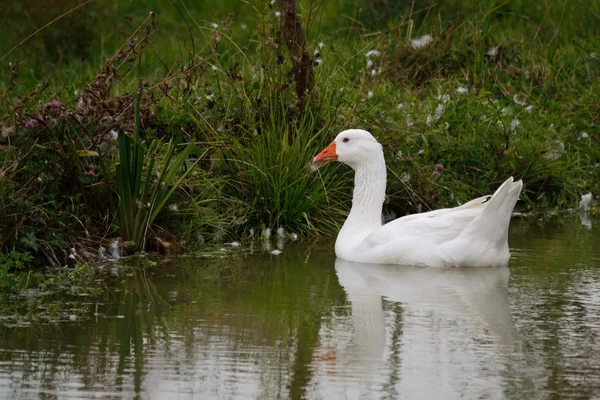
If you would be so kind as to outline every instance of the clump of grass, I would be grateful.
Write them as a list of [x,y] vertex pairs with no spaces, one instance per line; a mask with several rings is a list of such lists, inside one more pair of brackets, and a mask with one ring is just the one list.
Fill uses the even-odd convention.
[[[135,111],[134,136],[132,141],[127,135],[120,135],[118,139],[119,155],[119,162],[116,167],[115,175],[118,199],[117,214],[120,235],[123,239],[134,242],[136,251],[145,249],[148,231],[173,194],[201,159],[197,158],[184,172],[177,176],[184,167],[188,158],[195,150],[194,144],[188,144],[183,151],[175,155],[176,145],[171,140],[166,147],[166,152],[162,167],[159,171],[155,171],[155,152],[160,145],[158,141],[153,141],[147,149],[141,139],[140,130],[140,93],[138,92],[135,103]],[[108,167],[103,170],[108,171]]]
[[[215,67],[215,88],[209,90],[202,101],[196,101],[191,111],[197,125],[196,132],[205,133],[199,140],[207,142],[206,148],[210,155],[212,175],[219,183],[221,198],[216,206],[225,220],[230,221],[225,231],[235,235],[283,227],[289,232],[310,235],[335,233],[343,221],[351,191],[351,180],[338,178],[339,169],[312,170],[311,161],[315,154],[332,139],[333,133],[327,126],[340,116],[347,100],[353,95],[350,89],[347,97],[336,86],[327,84],[331,76],[316,62],[313,88],[302,97],[297,92],[298,81],[291,72],[298,68],[293,57],[286,49],[283,32],[276,17],[267,9],[260,17],[257,49],[251,52],[240,47],[227,53]],[[336,55],[332,54],[329,70],[335,68]]]
[[253,229],[258,232],[266,228],[275,229],[282,226],[289,230],[306,234],[333,234],[339,227],[347,207],[343,202],[348,199],[349,187],[348,183],[337,177],[333,170],[313,170],[310,161],[314,155],[314,149],[324,146],[324,135],[315,127],[310,115],[305,115],[297,127],[274,122],[259,125],[255,136],[250,131],[223,150],[223,166],[231,172],[225,183],[222,193],[234,203],[243,206],[238,207],[243,224],[241,228],[246,231]]

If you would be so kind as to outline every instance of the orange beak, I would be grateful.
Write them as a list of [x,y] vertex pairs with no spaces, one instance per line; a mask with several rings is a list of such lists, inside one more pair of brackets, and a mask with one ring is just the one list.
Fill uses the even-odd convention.
[[336,161],[338,160],[338,156],[336,152],[336,146],[335,142],[333,142],[321,151],[318,155],[313,158],[313,163],[320,163],[328,161]]

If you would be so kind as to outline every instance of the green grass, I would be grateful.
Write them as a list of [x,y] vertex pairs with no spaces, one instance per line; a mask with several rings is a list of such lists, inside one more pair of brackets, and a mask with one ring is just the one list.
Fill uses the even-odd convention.
[[[341,129],[367,128],[383,143],[389,168],[387,213],[393,215],[455,205],[495,189],[509,174],[525,181],[522,209],[574,208],[583,192],[599,193],[600,159],[600,87],[600,49],[596,36],[600,6],[590,2],[462,1],[447,4],[350,1],[326,2],[298,1],[298,11],[307,30],[307,46],[315,61],[315,89],[303,106],[297,100],[291,73],[292,63],[282,35],[276,5],[227,1],[209,5],[158,1],[89,4],[57,20],[1,60],[0,83],[2,124],[15,130],[0,157],[0,238],[3,250],[19,250],[61,261],[55,249],[84,244],[92,253],[99,238],[115,236],[124,225],[110,203],[111,174],[101,174],[97,160],[80,155],[105,145],[108,154],[116,154],[108,135],[111,129],[119,131],[121,139],[134,134],[135,125],[131,99],[141,80],[147,95],[142,101],[139,123],[146,143],[156,140],[156,158],[166,159],[170,140],[191,144],[204,155],[176,186],[167,184],[171,207],[152,214],[155,229],[193,249],[206,240],[220,241],[280,227],[305,235],[335,235],[350,205],[352,180],[347,167],[328,165],[312,171],[310,161]],[[0,42],[0,57],[32,32],[80,3],[55,0],[52,15],[20,4],[3,5],[10,28]],[[6,63],[17,59],[24,62],[13,86]],[[410,41],[428,33],[433,39],[428,46],[414,48]],[[30,95],[51,70],[52,77],[46,90]],[[135,169],[149,175],[153,165],[140,159]],[[131,230],[146,231],[150,224],[132,220]],[[96,88],[99,99],[81,96],[85,88]],[[130,191],[130,205],[141,199],[136,191]],[[61,100],[60,111],[48,105],[51,99]],[[159,15],[154,24],[148,16],[150,9]],[[31,118],[37,120],[35,128],[24,127]],[[101,71],[111,74],[112,80],[103,80]],[[129,52],[124,56],[114,55],[119,48]],[[366,56],[373,49],[378,55]]]
[[[162,167],[155,170],[155,152],[160,149],[161,143],[155,139],[148,148],[142,141],[140,134],[140,94],[138,93],[134,104],[135,109],[134,136],[132,141],[125,133],[117,138],[119,162],[116,166],[115,177],[117,189],[118,203],[116,214],[118,219],[120,236],[125,240],[134,242],[136,250],[144,250],[146,246],[148,231],[173,194],[201,159],[198,158],[178,176],[177,175],[185,168],[187,159],[195,150],[193,144],[188,144],[183,151],[175,156],[176,144],[171,141],[166,145],[166,152]],[[109,171],[108,167],[103,171]]]

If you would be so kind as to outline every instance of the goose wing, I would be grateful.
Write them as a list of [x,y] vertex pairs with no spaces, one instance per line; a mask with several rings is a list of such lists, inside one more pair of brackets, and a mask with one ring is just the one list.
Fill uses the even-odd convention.
[[375,231],[365,238],[359,247],[363,249],[377,247],[393,241],[399,237],[423,237],[435,244],[439,244],[454,238],[468,225],[470,221],[485,210],[489,196],[484,196],[471,201],[459,207],[442,209],[423,213],[405,216],[390,222]]

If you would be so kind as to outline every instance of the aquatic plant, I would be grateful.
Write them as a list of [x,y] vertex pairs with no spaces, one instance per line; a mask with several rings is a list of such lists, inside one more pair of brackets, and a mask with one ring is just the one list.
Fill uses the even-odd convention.
[[185,165],[188,158],[195,150],[195,146],[190,143],[181,152],[176,154],[176,144],[171,140],[166,146],[165,156],[161,167],[155,165],[157,151],[162,146],[158,140],[152,140],[148,149],[142,139],[140,133],[140,91],[135,98],[134,137],[123,134],[118,136],[119,161],[115,172],[118,200],[117,215],[120,235],[123,239],[134,242],[136,250],[144,250],[146,243],[148,230],[158,215],[165,206],[173,193],[178,188],[201,159],[200,156],[188,166]]

